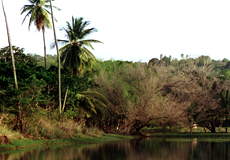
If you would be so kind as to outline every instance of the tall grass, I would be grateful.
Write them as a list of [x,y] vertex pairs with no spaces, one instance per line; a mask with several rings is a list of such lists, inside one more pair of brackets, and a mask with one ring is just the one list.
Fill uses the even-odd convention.
[[37,138],[41,137],[42,138],[52,139],[61,138],[69,138],[81,136],[83,134],[87,135],[96,136],[104,133],[97,128],[87,128],[85,125],[85,121],[83,120],[75,122],[76,121],[66,119],[61,121],[53,119],[49,119],[44,116],[43,117],[39,116],[40,117],[33,118],[33,120],[27,123],[30,123],[28,128],[26,132],[26,134],[31,135]]
[[7,126],[3,125],[1,125],[0,128],[0,135],[5,135],[10,139],[19,139],[24,138],[23,134],[19,133],[20,132],[10,130]]
[[33,115],[28,117],[24,117],[22,120],[22,133],[20,133],[16,131],[12,131],[15,125],[15,121],[8,117],[4,119],[5,121],[0,126],[0,135],[5,135],[10,139],[18,139],[26,137],[26,138],[35,139],[48,139],[67,138],[80,137],[83,135],[95,136],[99,136],[105,133],[96,127],[88,128],[85,125],[85,120],[82,118],[81,120],[77,121],[63,117],[61,117],[61,119],[57,116],[48,116],[48,114],[42,114],[38,112],[33,114]]

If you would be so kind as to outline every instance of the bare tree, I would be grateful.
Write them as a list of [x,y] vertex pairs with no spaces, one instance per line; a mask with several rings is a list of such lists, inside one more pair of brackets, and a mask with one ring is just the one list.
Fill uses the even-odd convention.
[[166,86],[169,86],[178,83],[182,83],[183,79],[183,75],[178,72],[177,75],[177,79],[173,78],[173,67],[159,66],[151,67],[147,67],[145,64],[137,63],[134,68],[131,64],[127,64],[119,68],[115,68],[111,75],[107,73],[102,69],[99,75],[95,78],[96,82],[100,85],[100,92],[107,96],[109,102],[108,111],[110,115],[118,114],[123,115],[126,117],[122,119],[122,124],[120,124],[120,131],[127,134],[138,134],[140,130],[144,127],[150,125],[154,121],[158,121],[158,123],[165,123],[171,120],[178,121],[179,124],[179,119],[183,117],[186,102],[180,103],[174,100],[174,95],[170,93],[164,94]]
[[[198,66],[196,60],[189,60],[185,63],[178,65],[167,65],[161,64],[152,66],[140,63],[132,64],[125,64],[122,66],[113,66],[111,72],[106,71],[105,67],[101,67],[99,75],[95,77],[95,81],[100,85],[100,92],[104,95],[106,95],[109,102],[107,113],[110,118],[116,115],[120,115],[121,119],[120,125],[120,131],[127,134],[137,134],[143,127],[152,124],[159,125],[186,125],[193,127],[193,123],[202,123],[213,132],[215,132],[215,122],[219,117],[217,112],[219,112],[219,94],[222,89],[226,87],[226,85],[222,84],[217,78],[209,76],[212,69],[209,65]],[[196,103],[197,107],[196,111],[194,111],[189,116],[188,111],[192,104]],[[195,120],[194,113],[199,114],[199,118]]]

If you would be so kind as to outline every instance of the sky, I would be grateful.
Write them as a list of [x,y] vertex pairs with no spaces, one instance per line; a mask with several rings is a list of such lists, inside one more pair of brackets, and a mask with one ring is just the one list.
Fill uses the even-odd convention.
[[[71,21],[72,16],[77,17],[83,17],[85,21],[91,21],[90,27],[94,27],[99,30],[86,38],[101,40],[104,44],[93,44],[95,49],[91,52],[98,58],[104,60],[112,59],[116,60],[148,62],[151,58],[160,58],[160,54],[167,56],[171,55],[174,58],[180,59],[180,54],[188,55],[193,58],[203,55],[209,56],[213,59],[218,60],[225,58],[230,59],[230,0],[141,0],[64,0],[66,1],[57,0],[52,3],[62,11],[54,10],[54,16],[58,21],[55,25],[58,39],[66,39],[64,31],[60,31],[61,28],[66,26],[66,21]],[[22,24],[21,24],[25,14],[21,15],[21,8],[25,5],[30,3],[26,0],[3,0],[8,20],[12,43],[14,45],[25,49],[25,53],[44,55],[43,46],[43,41],[42,32],[38,32],[33,24],[28,31],[29,18]],[[0,7],[0,48],[7,46],[8,42],[4,17],[2,7]],[[56,55],[56,49],[50,49],[50,45],[54,38],[52,29],[46,29],[45,33],[47,49],[47,54]]]

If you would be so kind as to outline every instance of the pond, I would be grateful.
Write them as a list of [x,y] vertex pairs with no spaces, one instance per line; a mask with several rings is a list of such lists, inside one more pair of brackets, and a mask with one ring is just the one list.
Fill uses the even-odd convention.
[[230,159],[230,140],[212,139],[183,138],[149,138],[145,139],[139,139],[135,140],[118,142],[108,143],[93,144],[81,145],[62,145],[54,146],[54,145],[43,147],[31,149],[18,150],[12,151],[5,151],[0,154],[0,159],[3,160],[55,160],[226,160]]

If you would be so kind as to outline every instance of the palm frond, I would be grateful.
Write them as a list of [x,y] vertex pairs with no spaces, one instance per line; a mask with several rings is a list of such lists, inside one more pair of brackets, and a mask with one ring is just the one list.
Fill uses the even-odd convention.
[[21,10],[21,15],[26,12],[29,11],[33,10],[34,9],[34,5],[25,5],[21,8],[22,12]]
[[90,39],[86,39],[88,40],[79,40],[78,42],[84,46],[90,47],[90,48],[94,50],[93,45],[92,47],[91,43],[102,43],[103,45],[103,42],[96,40]]
[[81,35],[79,37],[80,39],[84,39],[84,38],[93,33],[99,31],[95,28],[89,28],[91,29],[87,29],[81,32]]
[[82,50],[89,58],[96,59],[96,57],[85,47],[80,48],[82,49]]
[[[67,40],[63,40],[57,39],[58,44],[65,45],[68,43],[70,42]],[[53,49],[56,45],[54,40],[53,40],[50,45],[50,48]]]
[[30,18],[29,23],[28,29],[30,29],[31,24],[34,20],[35,22],[36,16],[36,10],[33,10],[33,11]]
[[[53,6],[53,8],[59,11],[61,11],[61,9],[55,6]],[[49,8],[50,10],[50,5],[44,5],[45,8]],[[49,0],[48,1],[45,3],[49,3]]]
[[23,20],[22,23],[23,24],[25,20],[29,15],[30,17],[30,15],[33,11],[34,10],[30,10],[26,15]]
[[83,109],[87,112],[89,112],[89,109],[94,112],[92,113],[99,114],[100,114],[102,109],[107,107],[108,102],[106,98],[101,94],[98,92],[87,90],[88,91],[83,91],[79,92],[78,96],[79,100],[86,102],[84,103],[84,107]]
[[94,99],[100,101],[101,105],[103,103],[105,108],[106,106],[107,108],[108,101],[107,100],[101,93],[93,91],[87,90],[89,91],[84,91],[78,92],[82,95],[84,95],[92,99]]

